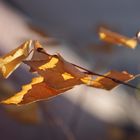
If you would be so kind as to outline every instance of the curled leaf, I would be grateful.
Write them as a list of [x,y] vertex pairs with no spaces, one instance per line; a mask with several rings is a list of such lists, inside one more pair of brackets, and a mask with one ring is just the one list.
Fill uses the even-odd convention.
[[54,89],[50,87],[45,83],[47,82],[44,82],[44,78],[40,76],[40,77],[33,78],[31,83],[30,83],[26,85],[22,86],[22,90],[13,96],[7,99],[2,101],[1,103],[6,104],[25,104],[33,102],[44,99],[49,99],[47,98],[53,97],[69,89],[67,88],[66,88],[59,90]]
[[105,42],[121,46],[123,46],[133,49],[137,47],[138,43],[136,39],[134,38],[130,38],[122,35],[115,32],[113,32],[103,27],[100,27],[98,32],[100,39],[104,41]]
[[[44,80],[48,86],[53,88],[56,89],[71,88],[76,85],[82,84],[81,78],[85,77],[87,75],[81,71],[74,66],[70,63],[63,59],[59,54],[55,55],[51,55],[45,52],[45,51],[39,43],[40,42],[35,42],[37,43],[35,47],[36,47],[36,49],[31,60],[24,61],[25,64],[29,65],[32,71],[35,72],[36,72],[43,77],[44,77]],[[42,58],[41,56],[42,53]],[[40,49],[38,48],[40,47]],[[39,52],[38,50],[39,49]]]
[[[22,106],[11,106],[3,105],[4,108],[6,113],[9,117],[15,119],[13,120],[17,121],[21,123],[32,124],[40,123],[42,120],[41,115],[39,109],[39,105],[38,107],[37,103],[33,103],[33,104]],[[0,99],[8,98],[8,96],[12,96],[12,95],[15,91],[15,89],[11,83],[7,81],[5,81],[1,79],[0,82],[0,86],[1,84],[0,89]]]
[[21,46],[16,49],[12,51],[6,55],[0,58],[0,71],[4,78],[8,78],[13,71],[19,66],[24,59],[28,56],[29,52],[29,47],[31,43],[31,41],[26,41],[26,42],[21,45]]
[[[56,55],[51,55],[46,52],[38,41],[35,41],[34,44],[35,46],[33,55],[31,59],[32,60],[27,60],[23,62],[28,65],[30,67],[30,71],[32,72],[36,72],[36,73],[41,76],[32,79],[32,82],[26,85],[22,86],[22,90],[13,96],[7,99],[2,101],[1,103],[6,104],[25,104],[38,101],[44,99],[48,99],[73,88],[74,86],[82,84],[96,88],[104,89],[106,90],[110,90],[117,86],[121,84],[127,85],[134,88],[134,86],[130,85],[127,84],[128,81],[133,79],[136,77],[124,71],[120,72],[116,71],[110,71],[107,73],[103,75],[97,74],[93,72],[91,72],[79,66],[66,61],[62,56],[58,54]],[[95,76],[99,76],[96,79]]]
[[[102,76],[99,76],[95,79],[92,78],[92,76],[89,76],[82,79],[83,82],[88,85],[93,87],[98,88],[109,90],[113,89],[113,88],[118,86],[118,85],[123,83],[124,82],[128,82],[130,80],[134,79],[135,77],[134,75],[127,73],[129,72],[124,71],[120,72],[116,71],[111,71],[107,73]],[[110,80],[109,78],[110,76]]]
[[52,56],[49,61],[42,60],[38,61],[24,61],[24,63],[25,63],[31,67],[31,69],[33,69],[38,72],[38,74],[44,77],[44,79],[48,86],[49,86],[56,89],[71,88],[76,85],[82,84],[82,82],[83,81],[79,80],[87,75],[85,74],[76,68],[71,64],[67,62],[59,55],[57,56]]

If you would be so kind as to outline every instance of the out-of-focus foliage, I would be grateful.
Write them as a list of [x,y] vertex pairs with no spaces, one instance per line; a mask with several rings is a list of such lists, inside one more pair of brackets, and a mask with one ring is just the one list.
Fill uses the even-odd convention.
[[134,38],[129,38],[125,36],[115,32],[111,31],[110,30],[103,27],[99,27],[98,32],[100,39],[106,42],[111,44],[115,44],[120,46],[124,46],[132,49],[136,48],[138,44],[137,40]]

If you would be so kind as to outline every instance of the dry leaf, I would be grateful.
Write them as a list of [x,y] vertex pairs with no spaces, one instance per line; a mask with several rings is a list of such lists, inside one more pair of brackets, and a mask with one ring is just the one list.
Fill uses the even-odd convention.
[[83,81],[79,80],[87,75],[83,73],[77,69],[72,65],[62,59],[61,56],[55,57],[57,56],[52,56],[49,61],[42,60],[38,61],[25,61],[24,63],[28,64],[31,68],[38,72],[38,74],[44,77],[44,79],[48,86],[49,86],[56,89],[71,88],[76,85],[81,84],[83,83],[81,82]]
[[[59,54],[57,55],[50,55],[47,53],[45,51],[42,47],[41,45],[39,45],[39,42],[35,42],[35,47],[36,49],[31,60],[27,61],[24,61],[24,63],[30,66],[32,70],[38,72],[38,74],[44,77],[44,79],[48,86],[49,86],[55,89],[71,88],[76,85],[82,84],[82,82],[80,79],[86,76],[86,74],[82,72],[70,63],[64,60]],[[41,46],[40,51],[39,53],[38,50],[40,46]],[[41,55],[42,53],[42,57]]]
[[29,52],[29,47],[31,43],[31,41],[27,41],[24,43],[19,47],[12,51],[6,55],[0,58],[0,71],[4,78],[8,78],[13,71],[19,66],[24,59],[28,56]]
[[51,97],[53,97],[65,91],[70,89],[71,88],[67,89],[57,90],[50,87],[45,83],[47,82],[44,82],[44,78],[42,77],[35,77],[37,78],[33,78],[31,83],[28,84],[23,86],[21,91],[16,94],[10,98],[6,99],[7,100],[2,101],[2,103],[7,104],[24,104],[36,101],[43,99],[47,99]]
[[[40,114],[38,105],[35,102],[34,104],[23,106],[7,106],[5,105],[3,106],[6,112],[9,116],[10,117],[11,117],[17,121],[24,123],[32,124],[33,123],[37,123],[41,122],[41,118],[42,119]],[[12,95],[14,92],[15,91],[14,88],[8,81],[0,80],[0,86],[1,84],[0,89],[1,93],[0,95],[0,99],[3,99],[9,96],[13,96]]]
[[[33,42],[35,43],[35,47],[33,55],[31,59],[32,60],[28,60],[24,61],[24,63],[30,66],[32,72],[36,72],[41,76],[32,79],[32,82],[22,87],[22,90],[13,96],[7,99],[2,101],[2,103],[7,104],[24,104],[33,102],[44,99],[48,99],[73,88],[74,86],[82,84],[85,84],[92,87],[108,90],[110,90],[120,84],[125,84],[130,80],[134,79],[134,76],[128,73],[123,71],[124,72],[111,71],[104,75],[96,74],[74,64],[68,62],[62,58],[59,54],[55,55],[51,55],[46,52],[45,51],[42,46],[38,41]],[[95,74],[97,77],[97,75],[100,77],[94,78]]]
[[[109,90],[110,90],[119,85],[120,84],[121,84],[121,80],[123,82],[128,82],[128,81],[133,79],[135,78],[134,75],[130,74],[125,71],[120,72],[116,71],[111,71],[107,73],[102,76],[100,76],[93,80],[94,79],[90,76],[86,77],[82,79],[84,83],[88,85],[93,87],[98,88]],[[109,77],[113,79],[114,79],[114,81],[108,78],[107,77]],[[106,77],[102,77],[105,76],[106,76]],[[120,83],[119,82],[120,80]]]
[[98,32],[100,39],[108,43],[114,44],[116,45],[123,46],[133,49],[137,47],[138,43],[136,39],[134,38],[129,38],[125,36],[119,34],[115,32],[110,31],[110,30],[103,27],[100,27]]
[[[37,77],[33,79],[31,83],[22,87],[22,90],[13,96],[3,101],[2,102],[2,103],[7,104],[25,104],[33,102],[44,99],[48,99],[52,97],[54,97],[66,91],[71,89],[73,87],[69,86],[64,87],[61,89],[56,89],[49,86],[48,86],[46,82],[45,82],[43,77]],[[83,83],[89,86],[91,86],[97,88],[103,89],[110,90],[120,84],[116,82],[115,82],[110,79],[100,76],[95,79],[93,79],[91,75],[86,76],[88,77],[81,78],[82,83],[81,84]],[[105,76],[106,76],[120,80],[125,82],[133,79],[134,77],[134,76],[127,73],[128,72],[123,72],[111,71],[104,75]]]

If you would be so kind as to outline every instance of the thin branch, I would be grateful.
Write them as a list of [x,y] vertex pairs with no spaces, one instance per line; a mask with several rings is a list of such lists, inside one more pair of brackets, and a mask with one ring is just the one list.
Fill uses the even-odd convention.
[[[111,80],[116,83],[122,84],[135,89],[140,90],[140,88],[137,87],[133,85],[127,83],[123,81],[119,80],[115,78],[110,77],[105,75],[99,74],[88,70],[82,67],[72,63],[71,64],[78,68],[83,69],[81,70],[87,71],[85,73],[87,74],[94,75],[106,78]],[[139,77],[140,75],[138,75],[134,77]]]
[[[134,89],[140,90],[140,88],[137,87],[133,85],[127,83],[123,81],[119,80],[118,79],[107,76],[93,72],[89,70],[87,70],[87,69],[77,65],[69,62],[71,64],[76,67],[81,69],[85,71],[86,74],[94,75],[106,78],[111,80],[116,83],[125,85]],[[48,53],[45,53],[47,52],[41,50],[37,50],[38,52],[48,55]],[[140,76],[140,74],[139,74],[135,76],[135,78]]]

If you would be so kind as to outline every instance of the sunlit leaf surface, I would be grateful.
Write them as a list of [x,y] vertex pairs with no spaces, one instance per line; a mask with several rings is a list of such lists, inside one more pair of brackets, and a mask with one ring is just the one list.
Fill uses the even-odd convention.
[[10,77],[10,75],[22,62],[28,55],[29,53],[29,47],[31,43],[31,41],[26,41],[26,42],[21,45],[21,46],[14,50],[4,56],[0,58],[0,71],[4,78],[8,78],[9,75]]
[[106,42],[117,45],[122,46],[123,46],[133,49],[137,47],[138,43],[136,39],[134,38],[130,38],[115,32],[110,31],[110,30],[103,27],[100,27],[98,32],[100,39]]
[[[23,86],[22,87],[21,91],[20,91],[11,97],[2,101],[1,103],[6,104],[24,104],[38,101],[44,99],[48,99],[66,91],[71,89],[72,88],[77,85],[84,84],[91,87],[103,89],[107,90],[111,90],[112,89],[120,84],[125,84],[126,86],[126,82],[135,78],[135,76],[124,71],[120,72],[116,71],[110,71],[104,75],[96,74],[85,69],[77,65],[71,63],[67,61],[59,54],[55,55],[51,55],[46,52],[38,41],[34,41],[34,50],[32,56],[30,60],[22,61],[30,67],[30,72],[36,72],[39,76],[32,79],[31,83],[28,84]],[[97,78],[95,77],[98,76]]]

